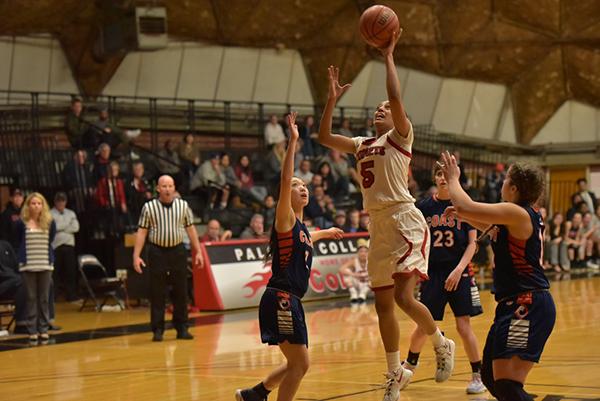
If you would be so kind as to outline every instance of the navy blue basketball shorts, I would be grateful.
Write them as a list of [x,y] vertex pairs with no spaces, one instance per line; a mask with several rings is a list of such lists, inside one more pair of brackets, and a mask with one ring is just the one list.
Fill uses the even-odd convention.
[[420,294],[420,301],[428,308],[432,315],[434,320],[439,321],[443,320],[446,304],[449,303],[455,317],[469,316],[472,317],[484,313],[481,304],[479,291],[474,278],[469,273],[469,269],[465,269],[462,275],[457,288],[455,291],[447,291],[444,287],[449,273],[437,268],[431,268],[427,271],[430,279],[421,283]]
[[556,310],[552,295],[546,290],[526,293],[503,300],[497,306],[494,322],[489,331],[482,358],[487,361],[498,359],[506,359],[516,356],[523,360],[534,362],[539,362],[544,347],[553,329],[556,318]]
[[267,288],[262,296],[259,307],[259,320],[262,342],[271,345],[278,345],[286,341],[291,344],[303,344],[308,346],[308,336],[304,312],[301,301],[298,297],[287,292],[271,288]]

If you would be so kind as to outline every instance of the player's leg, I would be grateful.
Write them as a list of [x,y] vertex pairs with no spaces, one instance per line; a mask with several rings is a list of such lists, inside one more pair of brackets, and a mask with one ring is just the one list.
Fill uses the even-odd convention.
[[500,401],[533,401],[533,398],[524,390],[523,385],[527,376],[533,367],[533,362],[520,359],[517,355],[509,359],[494,359],[493,364],[495,397]]
[[485,387],[481,379],[481,361],[477,339],[470,323],[470,316],[460,316],[456,317],[456,328],[462,340],[465,352],[469,360],[472,371],[472,378],[468,385],[466,390],[468,394],[477,394],[485,391]]
[[303,344],[297,344],[281,343],[280,348],[287,361],[285,372],[280,382],[277,401],[291,401],[296,393],[302,379],[308,370],[309,366],[309,357],[307,347]]
[[437,367],[435,376],[436,382],[442,382],[448,379],[452,372],[454,365],[454,357],[455,345],[453,341],[444,337],[438,328],[429,310],[420,302],[415,299],[414,294],[414,290],[419,278],[415,273],[409,273],[401,274],[397,273],[394,275],[395,283],[395,289],[394,293],[396,302],[401,309],[431,338],[436,355]]
[[386,384],[384,396],[384,401],[397,401],[399,398],[399,392],[406,384],[412,376],[412,372],[403,368],[400,361],[399,342],[399,325],[395,313],[394,288],[374,288],[375,300],[375,307],[378,317],[380,334],[386,353],[387,371],[386,376]]

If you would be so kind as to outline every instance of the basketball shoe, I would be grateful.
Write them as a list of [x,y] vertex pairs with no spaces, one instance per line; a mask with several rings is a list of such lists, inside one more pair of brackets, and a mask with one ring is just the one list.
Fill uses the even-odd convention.
[[455,348],[455,344],[453,340],[446,338],[444,342],[440,347],[434,347],[435,352],[436,356],[437,367],[435,375],[435,381],[439,383],[448,380],[452,373],[454,365]]
[[485,386],[482,382],[480,373],[473,373],[472,375],[472,379],[469,383],[466,389],[467,394],[478,394],[482,393],[486,391],[486,387]]
[[387,380],[385,390],[383,401],[395,401],[399,400],[400,396],[400,390],[406,387],[412,376],[413,372],[400,366],[398,369],[384,374]]

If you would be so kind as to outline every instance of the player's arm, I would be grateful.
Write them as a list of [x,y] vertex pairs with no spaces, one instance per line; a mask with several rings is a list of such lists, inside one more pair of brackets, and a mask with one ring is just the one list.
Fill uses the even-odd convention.
[[331,227],[331,228],[323,230],[315,231],[311,233],[311,240],[314,242],[324,239],[342,239],[344,234],[343,230],[335,227]]
[[486,231],[490,226],[490,224],[471,219],[466,218],[464,215],[460,215],[453,206],[448,206],[445,210],[443,214],[445,216],[453,216],[455,220],[459,219],[467,223],[478,230],[482,232]]
[[354,140],[342,135],[332,133],[332,125],[333,113],[336,103],[339,98],[351,85],[347,84],[342,87],[339,83],[339,68],[332,66],[328,66],[328,72],[329,86],[328,99],[324,109],[319,128],[318,141],[325,146],[346,153],[354,153],[356,148]]
[[398,77],[393,55],[395,47],[401,35],[402,31],[401,29],[399,32],[395,33],[387,48],[381,50],[384,57],[386,72],[386,87],[393,120],[396,130],[400,136],[407,138],[410,130],[410,122],[407,118],[401,98],[401,93],[400,82]]
[[455,158],[447,151],[442,154],[443,165],[442,170],[448,182],[449,189],[452,203],[459,216],[464,216],[465,219],[478,221],[488,225],[495,224],[499,224],[506,225],[509,231],[518,238],[528,238],[534,231],[527,212],[521,207],[515,204],[507,202],[491,204],[476,202],[471,199],[461,186],[459,181],[460,171]]
[[455,268],[450,274],[447,279],[445,283],[445,289],[448,291],[455,291],[458,287],[461,277],[464,271],[467,266],[471,261],[476,251],[477,230],[471,228],[468,232],[468,244],[459,262]]
[[283,159],[281,170],[281,174],[279,200],[277,204],[274,225],[278,233],[282,233],[290,231],[293,227],[295,223],[295,215],[291,205],[291,185],[294,169],[294,157],[299,136],[298,128],[295,122],[297,113],[293,112],[288,115],[288,125],[290,134],[286,152]]

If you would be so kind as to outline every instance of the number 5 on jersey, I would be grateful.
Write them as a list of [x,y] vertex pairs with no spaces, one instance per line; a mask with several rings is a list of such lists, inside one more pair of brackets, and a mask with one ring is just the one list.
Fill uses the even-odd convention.
[[360,173],[362,177],[362,188],[366,189],[370,188],[374,183],[375,179],[375,175],[370,170],[374,168],[374,160],[365,161],[360,163]]

